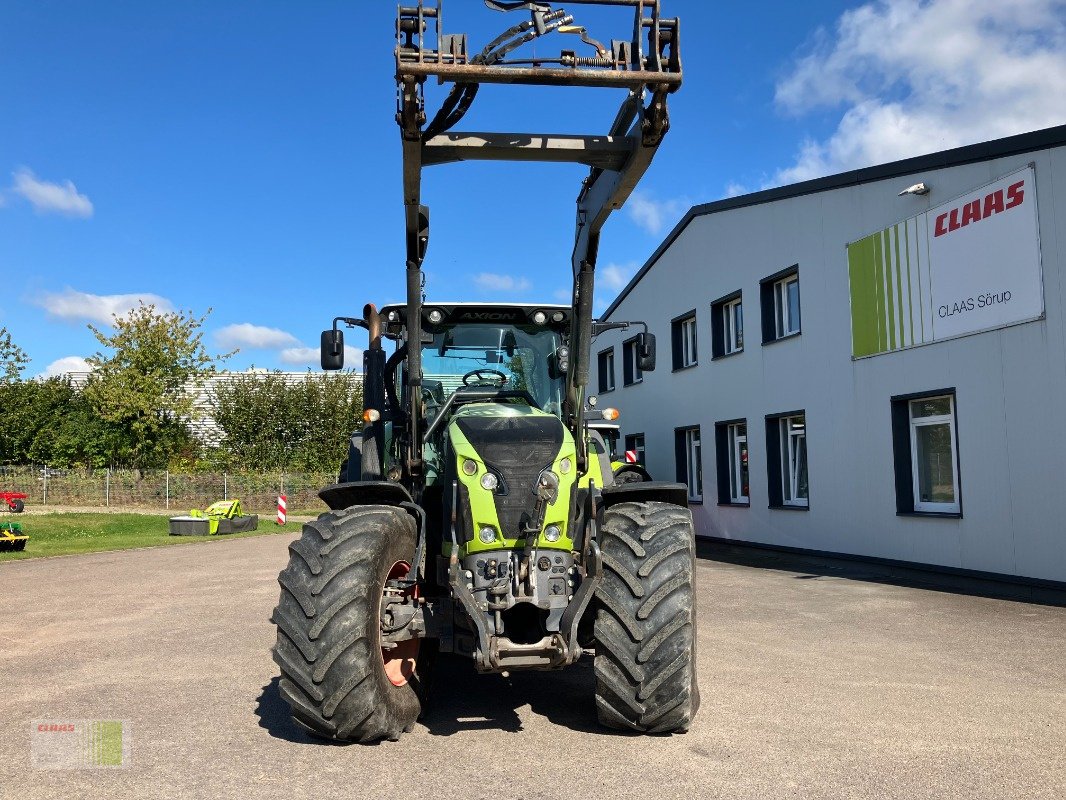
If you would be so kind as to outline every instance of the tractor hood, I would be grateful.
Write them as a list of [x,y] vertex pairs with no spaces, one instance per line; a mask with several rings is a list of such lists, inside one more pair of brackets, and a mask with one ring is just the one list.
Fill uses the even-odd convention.
[[[566,529],[572,488],[577,481],[574,438],[556,416],[525,405],[493,403],[467,405],[459,409],[448,423],[448,434],[455,459],[455,472],[461,488],[470,502],[464,504],[472,517],[463,524],[468,552],[514,546],[525,539],[524,528],[535,519],[536,485],[543,470],[551,470],[559,479],[559,490],[555,500],[546,507],[539,545],[551,548],[570,549],[572,542]],[[484,542],[478,535],[484,527],[492,527],[496,533],[495,541]],[[554,524],[563,533],[553,541],[544,537],[544,531]]]

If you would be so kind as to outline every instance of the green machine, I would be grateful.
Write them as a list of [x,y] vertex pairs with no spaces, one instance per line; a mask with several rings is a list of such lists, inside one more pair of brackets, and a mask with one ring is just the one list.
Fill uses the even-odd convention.
[[24,532],[21,523],[14,523],[4,522],[0,524],[0,552],[23,551],[29,538]]
[[[322,335],[322,367],[343,368],[344,325],[366,329],[369,341],[364,351],[364,427],[353,436],[339,482],[319,492],[331,510],[304,526],[281,573],[274,658],[281,671],[279,690],[299,726],[325,739],[364,742],[397,738],[414,726],[425,701],[437,653],[465,655],[479,672],[564,669],[582,658],[593,658],[597,719],[607,727],[646,733],[686,732],[699,707],[695,652],[694,531],[684,484],[615,480],[607,443],[591,423],[613,418],[586,399],[593,335],[636,326],[636,357],[645,372],[655,367],[655,339],[643,323],[594,321],[591,304],[600,230],[612,210],[621,207],[648,166],[668,127],[667,97],[680,86],[679,22],[661,16],[658,0],[579,0],[573,5],[598,5],[631,15],[631,38],[600,45],[566,10],[541,2],[486,2],[489,7],[521,19],[474,55],[463,36],[442,33],[442,0],[422,0],[398,9],[396,59],[407,231],[406,302],[378,309],[367,304],[361,317],[338,317]],[[573,258],[573,301],[568,305],[425,302],[421,267],[429,240],[429,211],[420,201],[422,167],[467,159],[571,162],[589,167],[578,198]],[[453,132],[483,83],[605,87],[623,91],[626,96],[607,135]],[[427,124],[422,90],[428,76],[452,86],[439,111]],[[522,246],[543,235],[535,211],[518,203],[509,212],[522,227]],[[551,36],[590,50],[584,56],[565,48],[556,59],[545,54]],[[538,40],[536,60],[511,55],[516,47]]]
[[258,515],[244,515],[240,499],[216,501],[205,510],[193,509],[188,515],[173,517],[169,520],[169,535],[215,535],[254,531],[258,528]]

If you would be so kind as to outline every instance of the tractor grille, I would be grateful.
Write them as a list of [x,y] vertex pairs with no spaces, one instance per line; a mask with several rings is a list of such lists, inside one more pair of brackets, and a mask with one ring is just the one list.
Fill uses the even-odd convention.
[[460,429],[487,465],[501,476],[505,492],[496,494],[494,498],[497,514],[505,536],[518,537],[535,504],[534,488],[540,472],[551,465],[563,444],[563,427],[559,420],[550,416],[460,417],[457,421]]

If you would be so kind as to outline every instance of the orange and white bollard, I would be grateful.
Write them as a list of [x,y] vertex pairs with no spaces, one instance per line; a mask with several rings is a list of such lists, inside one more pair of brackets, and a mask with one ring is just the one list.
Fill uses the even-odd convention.
[[277,499],[277,519],[276,521],[278,525],[285,525],[287,517],[287,499],[285,495],[279,495]]

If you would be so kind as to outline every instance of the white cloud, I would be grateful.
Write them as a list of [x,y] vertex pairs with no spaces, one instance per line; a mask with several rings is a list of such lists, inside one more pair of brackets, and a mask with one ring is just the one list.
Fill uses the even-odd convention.
[[750,190],[744,185],[734,181],[730,181],[726,186],[725,191],[725,197],[730,198],[739,196],[748,193]]
[[478,288],[486,291],[501,292],[521,292],[529,290],[532,285],[528,279],[493,273],[484,272],[476,275],[474,281]]
[[298,344],[298,339],[290,333],[279,329],[245,323],[229,325],[218,330],[214,335],[216,343],[224,349],[229,350],[237,348],[266,349],[275,349]]
[[82,372],[91,371],[91,367],[85,359],[79,356],[66,356],[58,359],[49,364],[37,377],[44,379],[63,375],[72,372]]
[[782,110],[799,116],[818,109],[843,108],[837,128],[827,139],[804,141],[793,165],[778,171],[770,185],[794,182],[851,169],[1066,123],[1066,90],[1066,0],[874,0],[842,14],[833,32],[819,32],[809,53],[794,63],[791,71],[776,87],[776,102]]
[[570,304],[572,300],[572,289],[558,289],[553,292],[553,297],[560,303]]
[[599,287],[616,292],[624,288],[639,268],[636,262],[629,262],[621,264],[612,262],[596,269],[596,282]]
[[[279,355],[280,361],[286,365],[301,366],[318,366],[320,362],[320,349],[316,347],[300,347],[284,348]],[[362,366],[362,350],[345,344],[345,368],[361,370]]]
[[40,180],[29,169],[18,169],[13,175],[14,181],[11,191],[27,200],[38,213],[56,213],[73,217],[88,218],[92,216],[94,210],[93,205],[87,196],[79,193],[74,183],[68,180],[61,184]]
[[676,222],[687,209],[690,204],[680,198],[669,200],[661,200],[654,198],[646,192],[639,190],[635,190],[626,203],[625,207],[631,219],[641,228],[653,236],[659,235],[668,223]]
[[168,312],[173,310],[173,306],[166,298],[150,293],[99,295],[81,292],[68,288],[62,292],[45,294],[33,300],[35,304],[43,308],[52,316],[67,320],[90,320],[104,324],[111,324],[113,315],[123,316],[140,303],[155,306],[156,310]]

